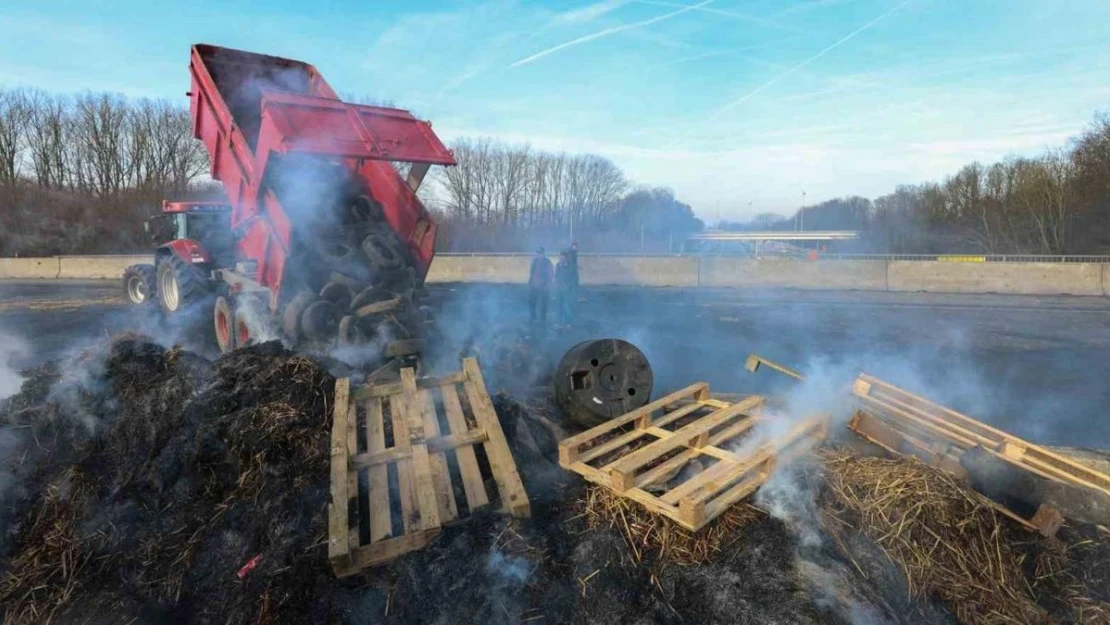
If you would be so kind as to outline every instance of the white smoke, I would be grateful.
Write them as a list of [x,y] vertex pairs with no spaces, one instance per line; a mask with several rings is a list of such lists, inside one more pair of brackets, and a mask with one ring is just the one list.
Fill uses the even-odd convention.
[[29,354],[29,347],[22,339],[0,329],[0,400],[9,397],[19,391],[25,378],[18,371],[18,361]]

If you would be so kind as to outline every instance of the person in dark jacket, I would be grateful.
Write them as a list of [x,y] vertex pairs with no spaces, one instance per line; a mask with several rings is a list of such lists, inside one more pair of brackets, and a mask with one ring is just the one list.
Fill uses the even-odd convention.
[[573,313],[572,302],[575,295],[575,290],[573,266],[570,261],[568,252],[562,252],[558,263],[555,268],[556,310],[558,323],[565,325],[570,323]]
[[530,267],[529,288],[529,304],[531,321],[535,322],[538,316],[541,322],[546,322],[548,300],[550,296],[550,288],[554,279],[552,263],[546,256],[545,251],[542,247],[537,250]]
[[570,270],[570,287],[568,305],[568,313],[572,318],[576,310],[579,296],[579,292],[580,278],[578,260],[578,246],[576,242],[572,242],[567,254]]

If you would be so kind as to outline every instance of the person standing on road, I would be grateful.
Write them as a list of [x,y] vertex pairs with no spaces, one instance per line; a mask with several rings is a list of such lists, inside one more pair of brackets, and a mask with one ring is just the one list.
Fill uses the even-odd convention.
[[570,248],[567,253],[567,257],[570,270],[570,286],[568,304],[568,315],[573,316],[576,310],[578,301],[580,281],[578,259],[578,246],[576,242],[572,241]]
[[575,295],[575,288],[572,264],[569,259],[569,253],[565,251],[560,254],[560,259],[555,269],[556,309],[558,324],[568,325],[572,318],[572,300]]
[[546,256],[544,248],[540,247],[537,251],[530,268],[529,287],[529,298],[530,318],[532,322],[536,321],[538,316],[540,321],[546,323],[547,308],[550,288],[554,278],[552,263]]

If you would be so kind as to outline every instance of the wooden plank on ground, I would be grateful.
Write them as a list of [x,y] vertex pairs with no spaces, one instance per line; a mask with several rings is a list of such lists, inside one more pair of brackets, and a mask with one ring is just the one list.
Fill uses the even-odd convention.
[[410,459],[416,498],[419,508],[419,519],[421,530],[431,530],[441,527],[436,492],[429,455],[424,442],[424,420],[420,395],[415,383],[415,371],[411,368],[404,368],[401,372],[402,384],[405,390],[403,403],[410,441],[411,455]]
[[[431,466],[436,499],[441,523],[447,523],[453,521],[459,516],[454,498],[449,469],[445,452],[433,452],[429,449],[431,454],[429,459]],[[423,411],[424,429],[426,437],[437,437],[440,431],[434,398],[429,390],[420,390],[419,394]]]
[[478,423],[485,431],[490,440],[484,446],[491,470],[497,483],[502,505],[513,515],[519,517],[530,517],[530,503],[509,448],[498,418],[488,394],[478,363],[475,358],[466,358],[463,362],[463,370],[467,377],[465,388],[468,399]]
[[[753,397],[724,409],[720,409],[674,432],[670,438],[658,440],[622,458],[607,467],[613,478],[613,487],[619,492],[635,485],[634,474],[637,469],[681,446],[704,447],[710,430],[723,424],[762,404],[763,397]],[[706,441],[700,442],[703,437]]]
[[336,379],[334,394],[333,420],[330,455],[330,494],[331,500],[329,504],[329,559],[339,567],[345,566],[350,560],[348,525],[349,516],[348,507],[348,475],[347,420],[349,400],[349,378]]
[[[413,482],[412,460],[411,455],[396,461],[396,467],[398,479],[398,495],[400,500],[404,527],[403,531],[407,534],[418,530],[418,505]],[[393,429],[394,448],[407,452],[411,452],[410,436],[406,419],[406,411],[403,395],[389,395],[390,417]]]
[[[392,535],[392,526],[388,479],[388,470],[385,464],[368,468],[369,481],[370,542],[375,542]],[[383,452],[385,448],[385,438],[382,399],[378,397],[373,397],[365,401],[367,439],[366,446],[369,453]]]
[[700,399],[708,399],[708,384],[699,382],[664,397],[614,419],[608,421],[582,433],[570,437],[559,442],[560,462],[565,468],[577,461],[578,448],[581,444],[594,439],[613,430],[638,420],[648,421],[643,426],[650,425],[650,417],[656,411],[684,398],[694,396]]
[[[468,507],[472,513],[489,505],[489,501],[476,458],[475,449],[471,446],[457,448],[456,455]],[[448,423],[452,436],[466,432],[468,427],[463,412],[455,384],[448,384],[440,387]]]
[[[397,394],[403,394],[404,390],[401,382],[391,382],[376,385],[358,390],[355,395],[357,399],[361,400],[370,397],[384,397]],[[461,371],[447,375],[434,377],[421,377],[416,380],[417,388],[422,391],[447,385],[454,385],[465,381],[465,376]]]
[[[360,481],[360,472],[355,468],[350,466],[350,458],[357,454],[358,437],[357,426],[357,405],[349,399],[347,422],[348,477],[348,497],[355,507],[354,515],[357,520],[359,517],[361,500],[359,487]],[[357,548],[360,543],[360,524],[356,522],[349,532],[349,549]]]
[[[454,449],[466,447],[485,442],[489,439],[482,429],[475,429],[459,434],[442,435],[425,441],[425,446],[429,453],[441,453]],[[383,451],[359,454],[349,461],[350,466],[360,468],[387,464],[411,457],[411,448],[402,450],[395,448],[390,448]]]

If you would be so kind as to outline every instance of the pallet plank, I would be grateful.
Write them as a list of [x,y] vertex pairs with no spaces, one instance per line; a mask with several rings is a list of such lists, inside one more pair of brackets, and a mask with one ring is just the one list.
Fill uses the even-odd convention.
[[615,418],[579,434],[565,439],[559,443],[560,463],[565,467],[577,461],[578,448],[584,443],[620,427],[638,420],[645,419],[650,423],[650,417],[654,412],[682,399],[693,396],[703,400],[708,398],[708,384],[700,382],[682,389],[619,417]]
[[[387,538],[392,534],[392,529],[387,466],[384,464],[368,468],[369,482],[370,541],[374,542]],[[385,451],[385,438],[382,399],[378,397],[373,397],[365,401],[367,440],[366,446],[370,454]]]
[[[475,358],[463,361],[463,372],[432,378],[417,378],[413,368],[398,368],[399,382],[353,390],[348,379],[337,380],[330,449],[329,558],[334,573],[340,577],[351,575],[368,566],[379,565],[426,545],[442,532],[442,523],[459,519],[461,506],[455,498],[447,452],[455,452],[470,513],[489,506],[491,496],[485,486],[474,446],[483,444],[506,511],[521,517],[530,514],[530,504]],[[459,394],[463,386],[479,427],[469,427]],[[433,388],[439,388],[443,398],[446,426],[441,421]],[[399,533],[394,531],[392,513],[396,504],[403,514]],[[397,478],[396,489],[391,487],[388,467],[394,465]],[[368,541],[362,544],[362,526],[370,529]],[[359,409],[366,411],[365,423],[358,423]],[[387,445],[387,432],[392,429],[392,444]],[[365,494],[352,507],[352,497]],[[355,519],[353,532],[348,521]]]
[[[385,397],[390,395],[403,394],[404,390],[402,382],[390,382],[375,385],[371,387],[363,388],[356,392],[355,397],[360,400],[370,397]],[[428,390],[448,385],[454,385],[465,381],[465,376],[461,371],[451,374],[435,377],[421,377],[416,380],[417,388],[421,390]]]
[[[431,467],[436,499],[441,522],[446,523],[453,521],[458,517],[458,512],[454,497],[446,455],[442,452],[435,453],[429,448]],[[440,433],[434,398],[429,390],[420,390],[419,394],[423,410],[424,430],[427,437],[436,437]]]
[[335,381],[333,416],[330,456],[329,545],[328,549],[329,557],[334,566],[342,567],[348,564],[350,560],[348,525],[349,514],[348,505],[347,479],[348,475],[347,460],[348,456],[347,439],[348,430],[347,422],[350,382],[348,378],[341,378]]
[[[360,510],[360,475],[358,469],[350,465],[350,458],[357,454],[358,439],[357,424],[357,405],[348,399],[347,434],[348,468],[348,497],[355,507],[355,516],[357,520]],[[356,522],[349,532],[349,548],[353,550],[360,545],[360,524]]]
[[431,530],[441,526],[436,493],[436,489],[429,455],[424,442],[424,421],[421,398],[415,382],[415,371],[411,368],[404,368],[401,372],[402,384],[405,390],[403,403],[410,441],[411,455],[410,459],[416,498],[419,508],[419,519],[421,530]]
[[757,417],[749,417],[710,436],[707,446],[701,449],[689,449],[637,476],[635,480],[635,486],[642,488],[655,484],[667,476],[672,474],[687,463],[703,453],[708,454],[718,446],[744,433],[753,427],[757,421]]
[[634,486],[634,472],[644,465],[675,449],[692,443],[692,447],[702,447],[706,444],[699,439],[707,438],[710,430],[740,416],[745,412],[763,404],[763,397],[753,397],[716,411],[674,432],[672,437],[659,440],[636,451],[608,466],[608,470],[612,476],[614,488],[620,491]]
[[477,361],[473,358],[466,358],[463,362],[463,370],[467,377],[464,386],[476,420],[485,431],[490,440],[483,445],[494,476],[497,483],[502,504],[512,515],[519,517],[530,517],[530,503],[517,470],[499,421],[490,399]]
[[[474,448],[470,445],[456,449],[456,457],[468,507],[472,513],[489,505],[489,500],[477,461]],[[440,387],[448,423],[453,436],[467,431],[467,426],[456,386],[452,383]],[[485,436],[484,430],[480,433]]]
[[[449,450],[462,448],[485,442],[489,439],[482,429],[468,430],[461,434],[454,434],[439,436],[425,441],[425,446],[430,453],[441,453]],[[361,468],[387,464],[396,462],[402,459],[411,457],[411,448],[405,449],[391,448],[370,453],[359,454],[350,460],[350,466]]]
[[[416,531],[419,527],[417,523],[419,510],[414,488],[411,454],[397,460],[396,465],[398,480],[398,494],[401,504],[404,530],[406,534]],[[405,417],[406,411],[404,397],[400,395],[389,396],[390,416],[393,428],[394,448],[406,452],[411,452],[411,445],[407,422]]]
[[933,432],[950,439],[967,448],[973,447],[969,440],[1006,458],[1012,463],[1040,476],[1094,489],[1110,495],[1110,476],[1063,457],[1051,451],[980,422],[972,418],[865,374],[861,374],[852,388],[858,397],[895,416],[918,423],[926,422],[935,425]]

